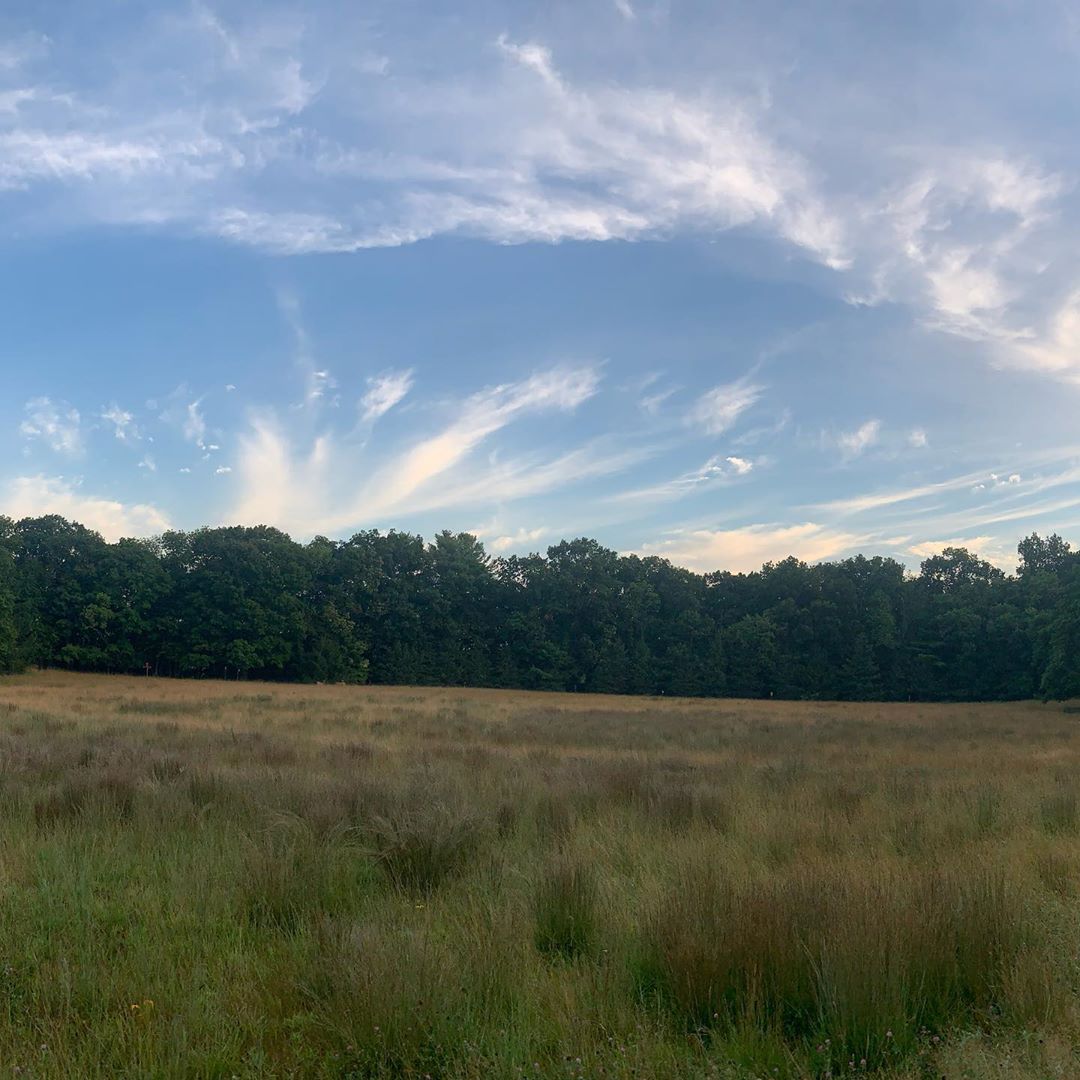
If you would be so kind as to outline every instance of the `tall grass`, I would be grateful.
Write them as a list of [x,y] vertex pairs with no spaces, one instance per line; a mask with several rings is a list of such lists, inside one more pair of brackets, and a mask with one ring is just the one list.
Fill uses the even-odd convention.
[[579,860],[562,854],[546,867],[536,891],[535,902],[536,929],[535,940],[538,950],[545,955],[572,959],[586,955],[595,947],[597,934],[597,888],[593,869]]
[[189,683],[44,674],[0,680],[0,1073],[33,1077],[132,1076],[626,1080],[756,1080],[878,1075],[892,1080],[1026,1078],[1080,1075],[1080,809],[1080,725],[1047,706],[884,706],[597,699],[493,692]]
[[713,864],[685,868],[643,926],[640,974],[643,992],[657,992],[691,1030],[735,1033],[749,1028],[772,1033],[802,1047],[812,1062],[837,1069],[853,1059],[880,1067],[914,1049],[921,1031],[939,1032],[987,1016],[1026,1019],[1032,1002],[1018,997],[1010,975],[1037,954],[1037,936],[1029,897],[1000,873],[977,867],[838,867],[815,864],[763,879],[733,881]]

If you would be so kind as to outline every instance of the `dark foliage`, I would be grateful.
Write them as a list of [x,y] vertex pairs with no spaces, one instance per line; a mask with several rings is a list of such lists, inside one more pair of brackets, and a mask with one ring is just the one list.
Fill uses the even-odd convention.
[[1080,559],[1060,537],[1030,536],[1019,544],[1020,570],[1011,577],[963,549],[951,548],[926,560],[917,576],[892,559],[860,556],[814,566],[790,558],[748,574],[695,574],[655,557],[620,556],[590,539],[562,542],[540,555],[491,559],[473,535],[442,532],[428,545],[417,535],[368,531],[341,542],[319,537],[304,546],[270,527],[213,528],[111,544],[82,526],[52,516],[15,522],[0,517],[0,671],[31,665],[180,676],[480,686],[618,693],[823,699],[969,700],[1080,697]]

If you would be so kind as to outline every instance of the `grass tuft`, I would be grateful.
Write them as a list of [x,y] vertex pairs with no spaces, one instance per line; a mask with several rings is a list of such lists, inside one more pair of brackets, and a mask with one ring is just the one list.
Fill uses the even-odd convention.
[[534,908],[536,924],[535,945],[543,955],[571,960],[588,955],[594,948],[597,935],[597,888],[594,870],[580,861],[567,855],[560,855],[547,866],[536,890]]

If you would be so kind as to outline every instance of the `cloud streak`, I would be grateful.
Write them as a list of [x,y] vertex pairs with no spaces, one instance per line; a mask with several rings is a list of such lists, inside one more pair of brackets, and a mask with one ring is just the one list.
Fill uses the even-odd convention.
[[755,405],[763,393],[763,388],[744,379],[717,386],[703,393],[687,417],[687,422],[709,435],[718,435],[727,431],[735,425],[741,416]]
[[677,531],[658,541],[643,545],[637,552],[642,555],[660,555],[678,564],[700,572],[723,570],[742,572],[760,569],[763,563],[778,561],[793,555],[805,561],[814,562],[836,557],[851,551],[867,539],[866,535],[832,528],[818,523],[806,522],[794,525],[772,525],[758,524],[730,529],[697,529]]
[[407,396],[413,385],[413,374],[412,370],[397,372],[387,372],[367,379],[367,390],[360,402],[361,417],[364,422],[371,423],[383,416],[397,405]]
[[445,505],[522,497],[606,467],[590,454],[571,452],[545,466],[533,463],[530,469],[513,465],[490,468],[479,478],[471,477],[461,469],[483,443],[515,421],[533,414],[573,412],[596,393],[600,376],[596,367],[558,367],[474,394],[446,408],[456,415],[433,434],[423,434],[369,471],[370,480],[351,491],[341,478],[353,475],[356,449],[326,433],[317,437],[308,451],[297,453],[289,436],[269,413],[253,415],[250,433],[241,438],[237,471],[241,480],[239,500],[230,514],[230,520],[278,524],[308,536],[313,530],[333,532]]

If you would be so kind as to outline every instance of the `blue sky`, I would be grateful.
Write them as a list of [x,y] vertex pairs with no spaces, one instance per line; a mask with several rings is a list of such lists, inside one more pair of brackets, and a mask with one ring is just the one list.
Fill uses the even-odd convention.
[[217,523],[273,523],[301,539],[378,528],[473,530],[495,554],[539,550],[565,536],[592,535],[618,550],[663,554],[694,569],[747,569],[792,553],[813,561],[859,551],[894,555],[911,565],[948,543],[963,543],[1008,569],[1019,537],[1038,529],[1080,540],[1080,306],[1078,157],[1080,18],[1069,4],[702,3],[679,0],[337,4],[49,2],[6,4],[0,16],[0,362],[4,375],[0,507],[11,515],[65,513],[113,537]]

